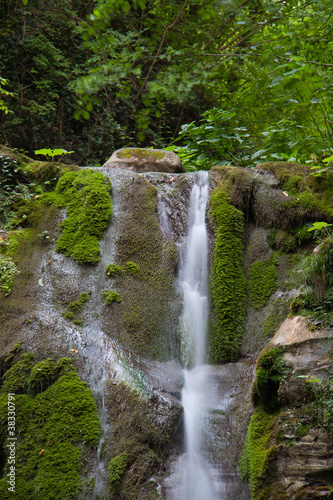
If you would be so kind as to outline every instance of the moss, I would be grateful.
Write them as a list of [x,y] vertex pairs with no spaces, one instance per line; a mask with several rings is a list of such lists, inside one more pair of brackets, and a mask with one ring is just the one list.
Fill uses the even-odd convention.
[[209,337],[209,359],[214,363],[237,359],[238,351],[242,336],[245,318],[245,277],[243,271],[243,233],[244,225],[243,214],[229,203],[229,199],[223,190],[217,188],[212,193],[210,199],[210,210],[209,215],[214,226],[216,237],[215,247],[212,258],[211,271],[211,281],[210,285],[212,298],[211,325]]
[[120,294],[114,291],[107,290],[103,290],[102,293],[103,300],[106,305],[110,305],[113,302],[121,303],[121,298]]
[[260,260],[253,263],[250,268],[248,280],[248,294],[251,306],[257,309],[263,307],[267,302],[272,293],[277,289],[277,276],[276,261],[273,254],[272,256],[265,260]]
[[290,310],[291,299],[283,300],[285,299],[275,299],[269,306],[267,314],[263,322],[262,329],[262,335],[266,338],[273,336],[283,322],[287,317]]
[[268,500],[270,497],[269,487],[265,486],[265,482],[270,462],[274,459],[276,452],[276,446],[271,444],[270,440],[272,434],[274,421],[276,414],[267,413],[262,407],[257,407],[251,418],[247,433],[244,447],[239,466],[242,480],[249,480],[251,490],[252,500]]
[[[35,366],[31,362],[27,368],[27,360],[32,361],[33,355],[27,352],[5,375],[0,397],[0,417],[3,429],[7,428],[8,408],[7,404],[8,392],[17,392],[11,382],[13,371],[25,373],[25,382],[30,378],[35,383],[39,368],[44,374],[52,372],[57,379],[41,393],[34,396],[18,391],[15,396],[16,433],[16,484],[15,493],[18,498],[31,499],[39,498],[48,499],[57,498],[66,499],[77,498],[83,488],[81,476],[85,455],[97,446],[100,434],[100,429],[97,410],[92,394],[85,383],[80,380],[70,360],[64,357],[52,365],[51,360],[41,361]],[[9,472],[8,449],[6,445],[7,436],[3,430],[1,439],[6,455],[6,462],[0,484],[0,494],[3,499],[11,499],[12,493],[8,491],[7,476]]]
[[252,397],[254,405],[261,405],[268,409],[274,409],[280,405],[280,401],[278,395],[278,390],[279,386],[286,378],[290,370],[287,366],[284,357],[284,347],[273,347],[275,348],[266,347],[262,352],[258,358],[256,368],[256,377],[253,386],[252,393]]
[[125,267],[127,271],[127,272],[134,276],[135,275],[139,272],[139,266],[133,262],[131,261],[127,262],[126,261]]
[[127,460],[128,462],[128,456],[126,453],[122,453],[111,460],[108,467],[109,471],[109,481],[111,488],[112,493],[115,494],[118,492],[121,483],[126,470]]
[[155,160],[164,158],[165,154],[163,151],[146,149],[142,148],[132,148],[128,149],[123,149],[117,153],[118,157],[121,158],[125,158],[136,157],[136,158],[145,160],[150,161],[157,161]]
[[111,185],[109,179],[105,178],[102,173],[91,170],[81,170],[78,172],[68,172],[59,179],[55,192],[57,196],[62,195],[66,203],[67,217],[60,225],[62,232],[56,243],[56,251],[72,257],[81,264],[85,263],[95,265],[99,262],[100,255],[99,240],[109,223],[112,211],[110,193]]
[[89,301],[89,297],[87,293],[83,292],[76,301],[70,302],[63,313],[63,316],[67,319],[69,319],[74,320],[75,324],[81,325],[82,322],[79,320],[78,315],[82,312],[84,303],[88,301]]
[[118,275],[123,275],[124,271],[122,267],[118,265],[114,264],[110,264],[106,266],[105,271],[106,275],[110,277],[111,278],[115,277]]

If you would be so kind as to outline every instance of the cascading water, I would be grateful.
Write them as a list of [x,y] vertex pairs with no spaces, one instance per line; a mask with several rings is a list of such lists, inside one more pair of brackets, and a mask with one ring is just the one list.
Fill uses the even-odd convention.
[[206,338],[208,315],[207,280],[208,266],[208,241],[205,220],[206,206],[208,199],[209,189],[207,172],[198,172],[190,195],[189,218],[189,231],[185,253],[180,269],[180,274],[179,278],[184,291],[184,302],[182,318],[182,332],[183,336],[182,349],[186,368],[191,368],[184,373],[185,381],[182,393],[182,402],[184,409],[185,447],[185,454],[183,458],[183,473],[182,482],[178,496],[179,500],[214,500],[216,497],[212,480],[207,466],[202,455],[202,427],[204,416],[204,402],[208,372],[208,368],[205,364]]

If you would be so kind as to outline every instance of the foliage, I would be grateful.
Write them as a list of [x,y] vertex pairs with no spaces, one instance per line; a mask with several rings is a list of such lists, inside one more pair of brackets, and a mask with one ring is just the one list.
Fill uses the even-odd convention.
[[5,292],[5,295],[8,295],[10,293],[13,286],[15,277],[19,272],[15,264],[9,256],[0,255],[0,286],[1,290]]
[[40,155],[40,154],[44,155],[48,157],[48,156],[52,158],[52,162],[55,156],[59,156],[61,157],[59,160],[59,162],[64,154],[65,155],[74,153],[74,151],[67,151],[63,149],[53,149],[53,150],[49,148],[48,149],[44,148],[44,149],[37,150],[35,151],[35,155]]
[[[13,96],[13,93],[10,92],[4,89],[4,87],[7,83],[8,85],[8,80],[5,79],[0,77],[0,97],[5,96]],[[2,111],[6,114],[10,113],[9,112],[9,110],[3,99],[1,97],[0,102],[0,111]]]
[[97,446],[100,433],[97,408],[91,393],[86,384],[80,380],[70,359],[62,358],[55,362],[50,359],[35,363],[32,353],[25,353],[4,375],[0,398],[0,418],[2,426],[1,441],[5,458],[4,475],[0,482],[1,498],[9,499],[11,495],[6,480],[9,469],[6,426],[8,415],[8,392],[15,393],[16,435],[16,494],[21,498],[31,499],[40,498],[62,498],[66,499],[77,497],[83,489],[82,478],[83,461],[85,453],[90,453]]
[[[321,170],[331,168],[332,144],[332,118],[330,108],[332,96],[332,45],[331,6],[329,0],[278,2],[191,0],[177,2],[100,0],[85,2],[81,0],[59,0],[46,8],[37,0],[22,2],[3,2],[0,7],[2,23],[0,34],[1,59],[0,64],[1,104],[5,112],[10,109],[12,113],[3,114],[1,126],[2,141],[30,151],[53,144],[76,150],[75,157],[84,161],[105,159],[115,148],[136,145],[166,146],[181,131],[179,140],[173,146],[189,168],[208,168],[212,165],[231,161],[242,166],[253,166],[259,162],[276,159],[311,162]],[[11,92],[3,90],[6,84]]]
[[109,223],[112,211],[110,192],[111,187],[109,179],[105,178],[102,173],[91,170],[82,170],[78,172],[68,172],[61,177],[58,182],[56,188],[55,193],[62,196],[63,203],[66,207],[67,211],[67,217],[60,225],[62,232],[56,243],[56,251],[63,253],[67,256],[71,256],[81,264],[85,263],[95,265],[99,262],[99,240]]
[[237,359],[238,349],[242,338],[245,316],[245,279],[243,271],[243,240],[244,218],[242,213],[231,205],[227,196],[220,188],[216,188],[211,195],[209,215],[215,227],[216,240],[214,252],[212,257],[211,276],[211,292],[212,304],[211,323],[209,343],[209,358],[214,364]]

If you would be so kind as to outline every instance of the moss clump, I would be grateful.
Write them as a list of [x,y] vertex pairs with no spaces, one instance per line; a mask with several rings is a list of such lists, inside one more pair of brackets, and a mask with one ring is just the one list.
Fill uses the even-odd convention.
[[128,261],[127,263],[126,261],[125,267],[128,273],[129,273],[134,276],[135,275],[139,272],[139,266],[133,262],[132,261]]
[[15,276],[19,274],[19,272],[15,264],[9,256],[0,255],[0,288],[7,296],[11,291],[11,290],[14,285]]
[[111,278],[116,277],[118,274],[119,276],[123,275],[124,271],[122,267],[118,265],[114,264],[110,264],[106,266],[105,271],[106,275],[110,277]]
[[280,401],[278,397],[278,390],[279,386],[286,378],[289,372],[289,369],[284,360],[284,347],[276,347],[271,349],[264,349],[259,357],[257,361],[256,376],[252,392],[252,398],[255,405],[259,404],[263,406],[267,409],[275,409],[280,405]]
[[272,293],[277,289],[277,271],[276,267],[277,261],[274,254],[269,259],[256,261],[251,265],[248,280],[248,294],[251,306],[256,309],[263,307],[267,302]]
[[245,318],[245,289],[246,283],[243,271],[243,233],[244,225],[243,214],[231,205],[225,192],[218,188],[213,191],[210,200],[210,210],[209,215],[215,228],[216,239],[211,268],[211,290],[212,302],[211,325],[209,343],[209,357],[212,363],[220,363],[224,361],[235,360],[238,354],[238,348],[241,342]]
[[63,313],[63,316],[67,319],[75,320],[73,321],[77,324],[81,324],[80,320],[78,318],[79,313],[81,313],[83,309],[83,306],[85,302],[89,301],[89,297],[87,293],[83,292],[76,301],[70,302]]
[[67,209],[67,217],[60,225],[62,232],[56,243],[56,251],[72,257],[81,264],[85,263],[95,265],[99,262],[99,240],[109,223],[112,211],[110,192],[111,186],[109,179],[105,178],[102,173],[87,169],[76,172],[68,172],[61,177],[58,182],[55,191],[56,195],[62,195]]
[[110,305],[113,302],[121,303],[121,295],[118,293],[114,291],[107,290],[103,290],[102,293],[103,300],[106,305]]
[[111,460],[108,467],[109,471],[109,481],[111,488],[112,493],[115,494],[118,492],[121,483],[126,470],[127,460],[128,462],[128,457],[127,453],[122,453]]
[[276,414],[267,413],[262,407],[257,407],[251,418],[247,433],[244,447],[239,466],[242,480],[249,481],[253,500],[268,500],[270,496],[269,488],[265,484],[265,478],[271,460],[275,457],[276,451],[276,445],[271,445],[270,440],[272,434],[274,421]]
[[[15,492],[17,497],[32,500],[38,497],[45,499],[60,498],[64,499],[77,498],[83,490],[82,478],[81,478],[84,462],[98,443],[100,432],[97,408],[91,393],[86,384],[80,380],[69,358],[63,358],[54,363],[49,360],[39,362],[35,367],[32,353],[26,353],[4,376],[4,383],[0,395],[0,419],[3,431],[0,435],[1,444],[6,454],[3,476],[0,480],[0,496],[4,499],[12,499],[12,493],[8,491],[7,477],[10,465],[8,460],[7,435],[8,401],[8,392],[15,393],[16,436],[16,485]],[[40,369],[44,378],[52,372],[54,377],[48,388],[45,384],[43,392],[33,396],[21,389],[29,389],[29,379],[32,383],[30,393],[34,393]],[[17,379],[16,383],[12,385],[14,373]]]

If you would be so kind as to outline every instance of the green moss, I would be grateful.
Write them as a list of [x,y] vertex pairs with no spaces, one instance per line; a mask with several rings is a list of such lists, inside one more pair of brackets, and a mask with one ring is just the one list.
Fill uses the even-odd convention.
[[275,334],[279,327],[287,317],[290,309],[291,300],[275,299],[269,306],[268,312],[263,322],[262,329],[262,334],[265,338],[269,338]]
[[[81,475],[85,457],[97,446],[100,434],[100,427],[96,405],[91,393],[86,384],[80,380],[70,360],[63,358],[52,364],[50,360],[43,361],[34,366],[32,354],[26,353],[5,375],[0,397],[0,419],[3,429],[7,429],[8,405],[7,406],[8,392],[15,393],[16,437],[16,485],[15,492],[17,497],[32,500],[36,498],[51,499],[68,499],[77,498],[83,489]],[[56,380],[37,395],[23,394],[12,385],[13,369],[23,378],[23,371],[26,383],[30,379],[35,387],[39,369],[46,376],[52,372]],[[0,496],[4,499],[11,499],[13,494],[8,491],[7,476],[9,469],[8,452],[6,431],[1,432],[1,443],[7,456],[2,478],[0,480]]]
[[126,470],[126,465],[128,460],[128,456],[126,453],[122,453],[111,460],[108,467],[109,471],[109,481],[111,488],[112,493],[115,494],[118,492],[121,483]]
[[107,290],[103,290],[102,293],[103,300],[106,305],[110,305],[113,302],[121,303],[121,298],[120,294],[114,291]]
[[85,263],[95,265],[99,262],[100,255],[99,244],[99,239],[108,225],[110,220],[112,210],[110,192],[111,186],[110,181],[99,172],[87,169],[76,172],[68,172],[59,179],[55,192],[57,196],[62,195],[66,203],[67,217],[60,225],[63,234],[58,238],[56,245],[56,251],[72,257],[81,264]]
[[276,259],[274,260],[274,255],[265,260],[260,260],[253,263],[250,268],[248,280],[248,294],[251,306],[257,309],[263,307],[267,302],[272,293],[277,289],[277,278]]
[[265,486],[265,480],[268,468],[276,453],[276,445],[271,445],[270,440],[272,433],[274,421],[276,414],[267,413],[262,407],[257,407],[251,418],[247,433],[244,447],[239,466],[242,480],[250,482],[251,494],[252,500],[268,500],[270,497],[269,487]]
[[139,272],[139,266],[133,262],[131,261],[127,262],[126,261],[125,267],[127,271],[127,272],[134,276],[135,275]]
[[286,378],[290,370],[290,368],[286,365],[284,357],[284,347],[278,347],[270,348],[268,347],[262,351],[257,361],[256,376],[253,386],[252,393],[252,397],[254,405],[261,405],[268,409],[276,408],[281,404],[278,396],[278,390],[279,386]]
[[105,271],[106,275],[112,278],[118,275],[123,275],[124,271],[122,267],[118,265],[114,264],[110,264],[106,266]]
[[79,313],[81,313],[83,309],[83,306],[85,302],[89,301],[89,297],[87,293],[85,292],[84,292],[80,294],[79,298],[75,301],[69,303],[66,309],[63,313],[63,316],[67,319],[69,319],[74,320],[75,324],[81,325],[82,323],[78,318]]
[[158,159],[162,159],[165,155],[166,154],[162,151],[155,150],[155,151],[149,149],[139,148],[133,148],[129,149],[124,149],[118,152],[118,157],[121,158],[126,158],[135,157],[139,159],[145,159],[149,161],[154,161]]
[[245,316],[245,279],[243,271],[243,233],[244,225],[243,214],[231,205],[225,192],[218,188],[211,193],[209,215],[215,228],[216,239],[211,268],[211,294],[212,300],[211,323],[209,343],[209,359],[214,363],[237,359],[238,349],[242,338]]

